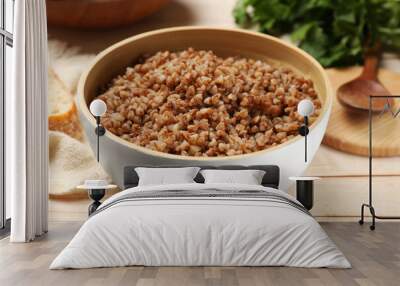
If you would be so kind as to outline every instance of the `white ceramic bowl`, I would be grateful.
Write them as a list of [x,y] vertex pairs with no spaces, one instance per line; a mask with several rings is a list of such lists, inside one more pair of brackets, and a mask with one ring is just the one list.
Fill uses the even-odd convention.
[[182,50],[189,47],[212,50],[220,56],[228,56],[239,55],[247,57],[277,61],[294,69],[312,79],[322,102],[321,114],[311,127],[308,139],[308,162],[304,163],[304,137],[298,136],[275,147],[249,154],[224,157],[194,157],[175,155],[154,151],[128,142],[109,132],[101,138],[100,159],[102,166],[112,177],[115,183],[121,186],[123,182],[123,167],[129,165],[175,165],[179,166],[198,165],[236,165],[275,164],[281,167],[281,188],[285,190],[289,185],[289,176],[297,176],[303,173],[319,147],[328,123],[332,103],[333,93],[327,75],[317,61],[300,49],[277,38],[259,33],[242,30],[202,27],[178,27],[158,30],[138,35],[117,43],[100,53],[87,71],[81,77],[78,90],[77,103],[82,123],[92,148],[96,151],[95,120],[88,107],[92,99],[99,94],[99,89],[109,83],[112,78],[124,72],[125,68],[133,63],[141,55],[145,53],[154,53],[161,50]]

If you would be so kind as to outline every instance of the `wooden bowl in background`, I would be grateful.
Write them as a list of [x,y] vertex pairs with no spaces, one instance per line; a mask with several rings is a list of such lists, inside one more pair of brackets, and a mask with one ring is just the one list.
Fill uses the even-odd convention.
[[86,28],[90,29],[105,28],[110,28],[127,25],[139,20],[157,11],[167,4],[171,0],[46,0],[47,10],[47,16],[48,24],[54,26],[76,28]]

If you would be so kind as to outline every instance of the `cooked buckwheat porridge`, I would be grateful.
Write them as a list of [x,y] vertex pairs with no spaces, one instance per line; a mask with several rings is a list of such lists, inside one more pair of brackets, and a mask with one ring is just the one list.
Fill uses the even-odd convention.
[[178,52],[163,51],[142,59],[138,64],[127,68],[125,74],[113,79],[106,91],[98,97],[106,102],[108,109],[101,121],[107,130],[130,142],[156,151],[187,156],[229,156],[254,152],[278,145],[296,136],[303,119],[297,112],[297,105],[300,100],[307,98],[313,101],[316,111],[310,118],[310,124],[319,116],[321,104],[312,82],[287,67],[281,67],[263,61],[240,57],[221,58],[210,51],[189,49]]

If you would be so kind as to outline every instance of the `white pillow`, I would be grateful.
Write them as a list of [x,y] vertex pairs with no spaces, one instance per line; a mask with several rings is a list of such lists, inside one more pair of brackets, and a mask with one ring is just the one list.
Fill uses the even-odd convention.
[[258,185],[262,185],[262,180],[266,172],[261,170],[223,170],[208,169],[200,171],[200,172],[204,178],[206,184],[211,183],[230,183],[241,184]]
[[200,169],[199,167],[193,167],[171,168],[152,168],[138,167],[134,169],[138,175],[139,179],[138,186],[154,185],[177,184],[191,183],[195,183],[194,179],[198,173]]

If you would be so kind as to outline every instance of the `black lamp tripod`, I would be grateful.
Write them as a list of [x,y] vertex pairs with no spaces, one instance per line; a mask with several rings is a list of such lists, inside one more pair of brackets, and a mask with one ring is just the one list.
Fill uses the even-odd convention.
[[[361,226],[364,222],[364,208],[366,207],[369,209],[372,216],[372,223],[370,226],[370,230],[375,230],[375,219],[387,220],[400,219],[400,216],[380,216],[376,214],[375,209],[373,205],[372,194],[372,160],[373,156],[372,147],[372,119],[373,115],[372,108],[372,101],[378,98],[381,100],[385,98],[387,99],[392,98],[400,98],[400,95],[375,96],[371,95],[369,98],[369,198],[368,203],[363,203],[361,207],[361,219],[358,221]],[[400,110],[394,113],[392,112],[391,107],[389,101],[388,101],[384,109],[381,114],[387,111],[391,113],[394,118],[399,114]]]

